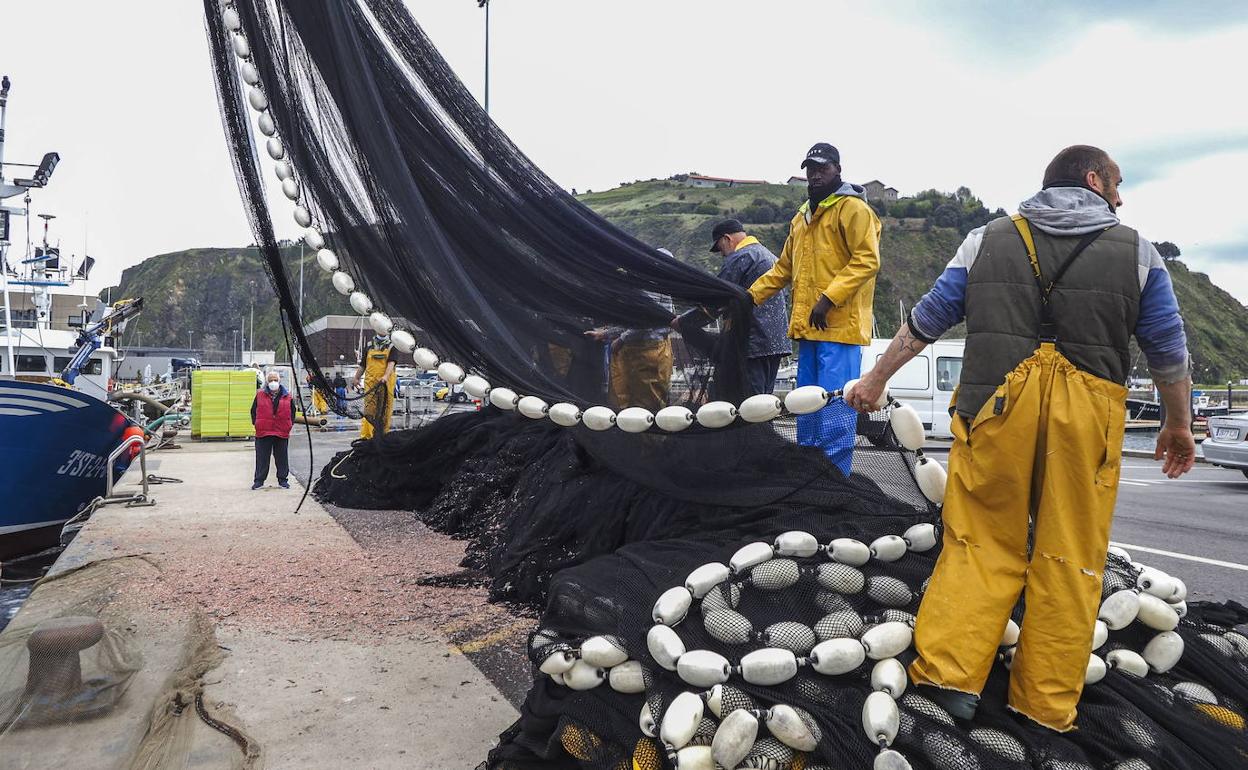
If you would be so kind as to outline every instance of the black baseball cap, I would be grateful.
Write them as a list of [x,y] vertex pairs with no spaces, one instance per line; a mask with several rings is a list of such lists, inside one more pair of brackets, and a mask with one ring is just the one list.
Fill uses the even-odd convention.
[[719,222],[715,224],[712,230],[712,243],[709,251],[718,253],[720,251],[718,244],[719,239],[726,235],[745,231],[743,224],[738,220],[734,218],[730,218]]
[[840,165],[840,159],[839,152],[836,147],[828,143],[818,143],[811,147],[801,165],[803,169],[812,163],[823,165],[831,163]]

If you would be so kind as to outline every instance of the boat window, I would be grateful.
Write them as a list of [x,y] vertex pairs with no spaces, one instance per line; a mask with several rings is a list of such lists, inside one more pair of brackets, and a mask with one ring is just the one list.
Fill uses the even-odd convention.
[[47,374],[47,364],[46,359],[43,355],[22,354],[16,355],[16,368],[18,373],[32,373]]
[[[917,390],[926,391],[930,389],[930,358],[925,355],[917,355],[905,364],[901,368],[889,381],[890,388],[905,390]],[[877,356],[877,362],[882,356]]]
[[[88,360],[81,369],[80,374],[87,375],[101,375],[103,371],[102,360],[97,358],[93,358]],[[72,359],[69,357],[56,357],[54,360],[54,371],[58,373],[62,372],[69,364]]]
[[963,359],[950,357],[938,357],[936,366],[937,382],[937,389],[943,391],[953,391],[959,382]]

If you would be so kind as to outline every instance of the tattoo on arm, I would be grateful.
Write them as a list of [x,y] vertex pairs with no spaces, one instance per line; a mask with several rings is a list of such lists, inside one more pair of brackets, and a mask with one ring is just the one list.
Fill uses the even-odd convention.
[[910,331],[907,325],[903,325],[899,331],[890,347],[894,347],[901,351],[905,351],[911,355],[915,355],[921,352],[927,345],[923,342],[917,339]]
[[903,322],[888,348],[875,366],[875,370],[886,379],[892,376],[907,362],[926,348],[927,344],[913,335],[910,330],[908,324]]

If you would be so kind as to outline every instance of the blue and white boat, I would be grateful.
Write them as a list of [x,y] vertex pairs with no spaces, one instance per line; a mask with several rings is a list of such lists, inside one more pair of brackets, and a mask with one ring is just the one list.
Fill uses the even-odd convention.
[[0,281],[3,285],[3,306],[0,310],[0,560],[57,545],[64,523],[105,493],[108,455],[119,446],[126,428],[135,424],[109,402],[111,380],[117,352],[113,339],[127,320],[141,309],[141,302],[122,302],[111,308],[91,308],[85,300],[75,306],[73,328],[54,328],[52,314],[66,312],[66,303],[53,301],[69,297],[53,291],[86,281],[94,260],[84,255],[80,260],[62,256],[59,246],[48,243],[49,214],[38,214],[44,221],[43,245],[32,245],[27,235],[22,253],[12,247],[13,218],[30,218],[31,192],[45,186],[60,157],[48,152],[39,164],[9,164],[36,168],[30,178],[5,179],[4,130],[10,82],[6,76],[0,82],[0,202],[20,196],[21,206],[0,206]]
[[105,491],[108,454],[120,444],[125,428],[132,424],[121,412],[98,399],[62,386],[0,378],[0,560],[57,545],[64,523]]

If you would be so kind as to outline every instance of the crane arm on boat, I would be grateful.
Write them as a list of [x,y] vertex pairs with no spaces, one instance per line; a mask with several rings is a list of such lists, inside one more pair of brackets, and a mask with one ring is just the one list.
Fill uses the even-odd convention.
[[102,345],[103,338],[113,330],[141,312],[143,308],[143,298],[138,298],[131,300],[123,300],[116,303],[110,309],[100,320],[91,323],[80,330],[78,340],[79,346],[69,362],[60,375],[59,380],[67,385],[72,386],[76,378],[93,353]]

